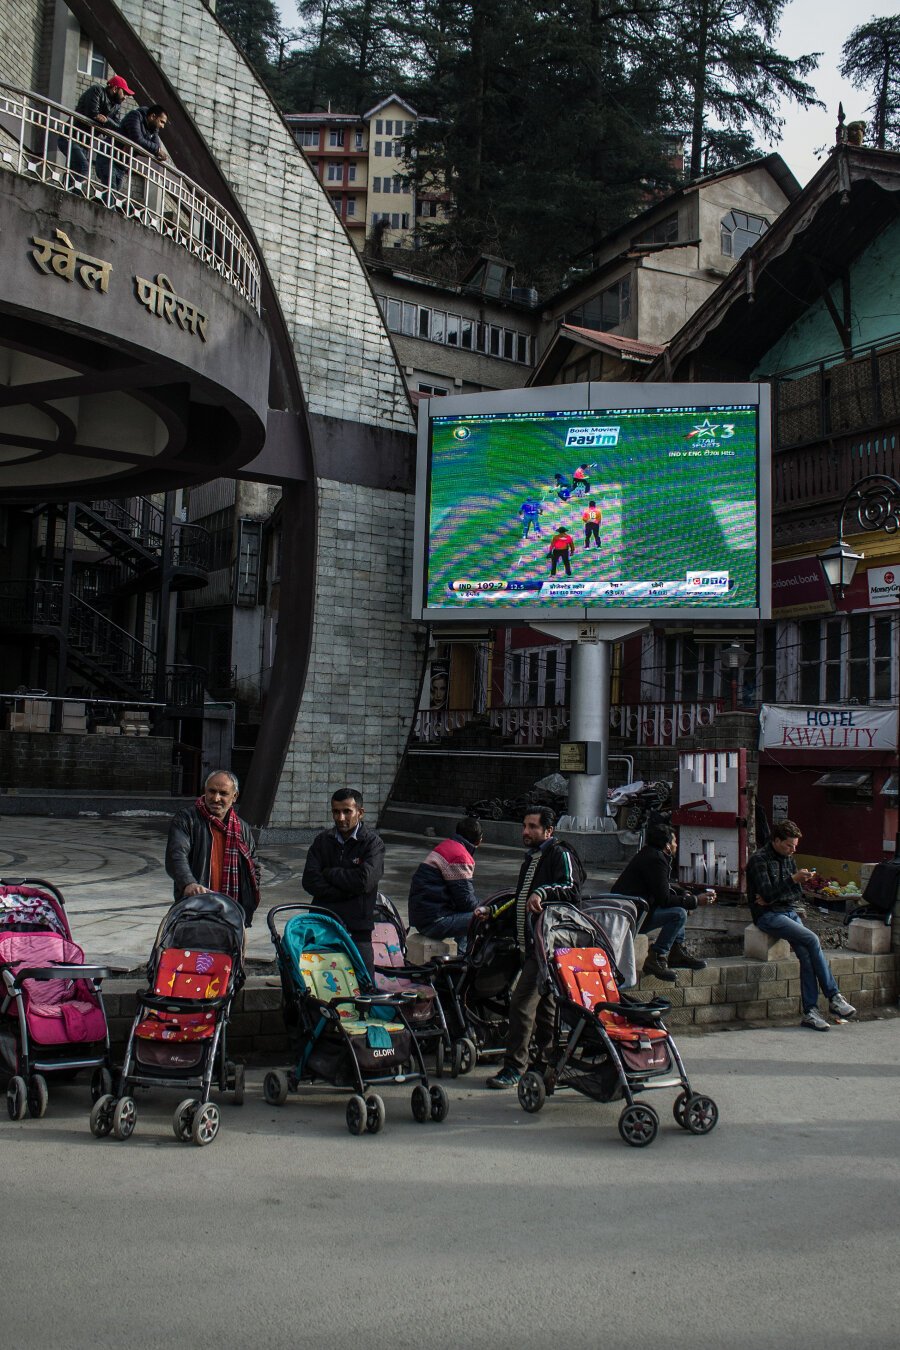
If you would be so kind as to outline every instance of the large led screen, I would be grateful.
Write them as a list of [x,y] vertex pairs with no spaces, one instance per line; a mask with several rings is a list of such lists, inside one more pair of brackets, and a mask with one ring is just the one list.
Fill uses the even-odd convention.
[[573,619],[592,612],[760,612],[760,409],[757,402],[687,402],[657,407],[617,406],[548,410],[446,412],[435,399],[429,409],[423,611],[442,616],[505,611],[570,611]]

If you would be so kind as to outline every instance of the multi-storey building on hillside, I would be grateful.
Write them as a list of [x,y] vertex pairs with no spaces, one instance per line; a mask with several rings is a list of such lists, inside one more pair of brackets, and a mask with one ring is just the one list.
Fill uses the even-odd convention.
[[376,240],[379,247],[414,247],[420,218],[433,223],[444,215],[450,198],[440,185],[419,181],[408,149],[410,137],[421,119],[413,107],[392,93],[362,115],[333,112],[292,113],[285,119],[329,196],[336,211],[360,251],[368,240]]

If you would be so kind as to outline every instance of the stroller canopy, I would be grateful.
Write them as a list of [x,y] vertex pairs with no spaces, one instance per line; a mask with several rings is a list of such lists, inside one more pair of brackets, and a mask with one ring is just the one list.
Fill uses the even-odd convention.
[[160,928],[156,944],[157,948],[191,948],[229,953],[240,963],[243,951],[245,918],[243,908],[228,896],[212,892],[205,892],[177,900],[170,908]]
[[307,983],[300,968],[300,957],[305,952],[342,952],[350,959],[362,994],[369,994],[376,991],[362,957],[347,931],[339,921],[328,914],[312,911],[306,911],[293,916],[285,926],[282,944],[292,978],[298,988],[307,990]]

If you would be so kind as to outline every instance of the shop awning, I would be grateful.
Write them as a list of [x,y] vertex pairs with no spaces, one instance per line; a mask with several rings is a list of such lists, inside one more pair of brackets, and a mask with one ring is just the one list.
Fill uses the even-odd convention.
[[871,773],[850,771],[830,771],[822,775],[814,782],[813,786],[856,789],[871,785],[872,779]]

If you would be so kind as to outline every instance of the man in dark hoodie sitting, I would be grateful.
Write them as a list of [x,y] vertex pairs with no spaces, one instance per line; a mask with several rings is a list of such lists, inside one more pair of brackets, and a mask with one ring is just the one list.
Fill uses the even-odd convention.
[[650,947],[643,968],[643,973],[668,982],[676,981],[675,970],[679,968],[695,970],[704,969],[706,961],[689,954],[684,945],[687,912],[695,910],[698,906],[715,903],[717,893],[709,888],[698,897],[671,882],[672,863],[677,852],[677,838],[674,830],[668,825],[659,824],[648,827],[645,846],[636,853],[611,888],[614,893],[640,897],[649,903],[650,909],[641,926],[643,932],[659,930],[658,935]]
[[409,922],[425,936],[436,939],[454,938],[461,953],[466,950],[467,936],[473,913],[478,904],[473,884],[475,862],[473,854],[482,842],[483,831],[479,821],[471,816],[457,821],[454,836],[439,843],[418,867],[412,877],[409,895]]

